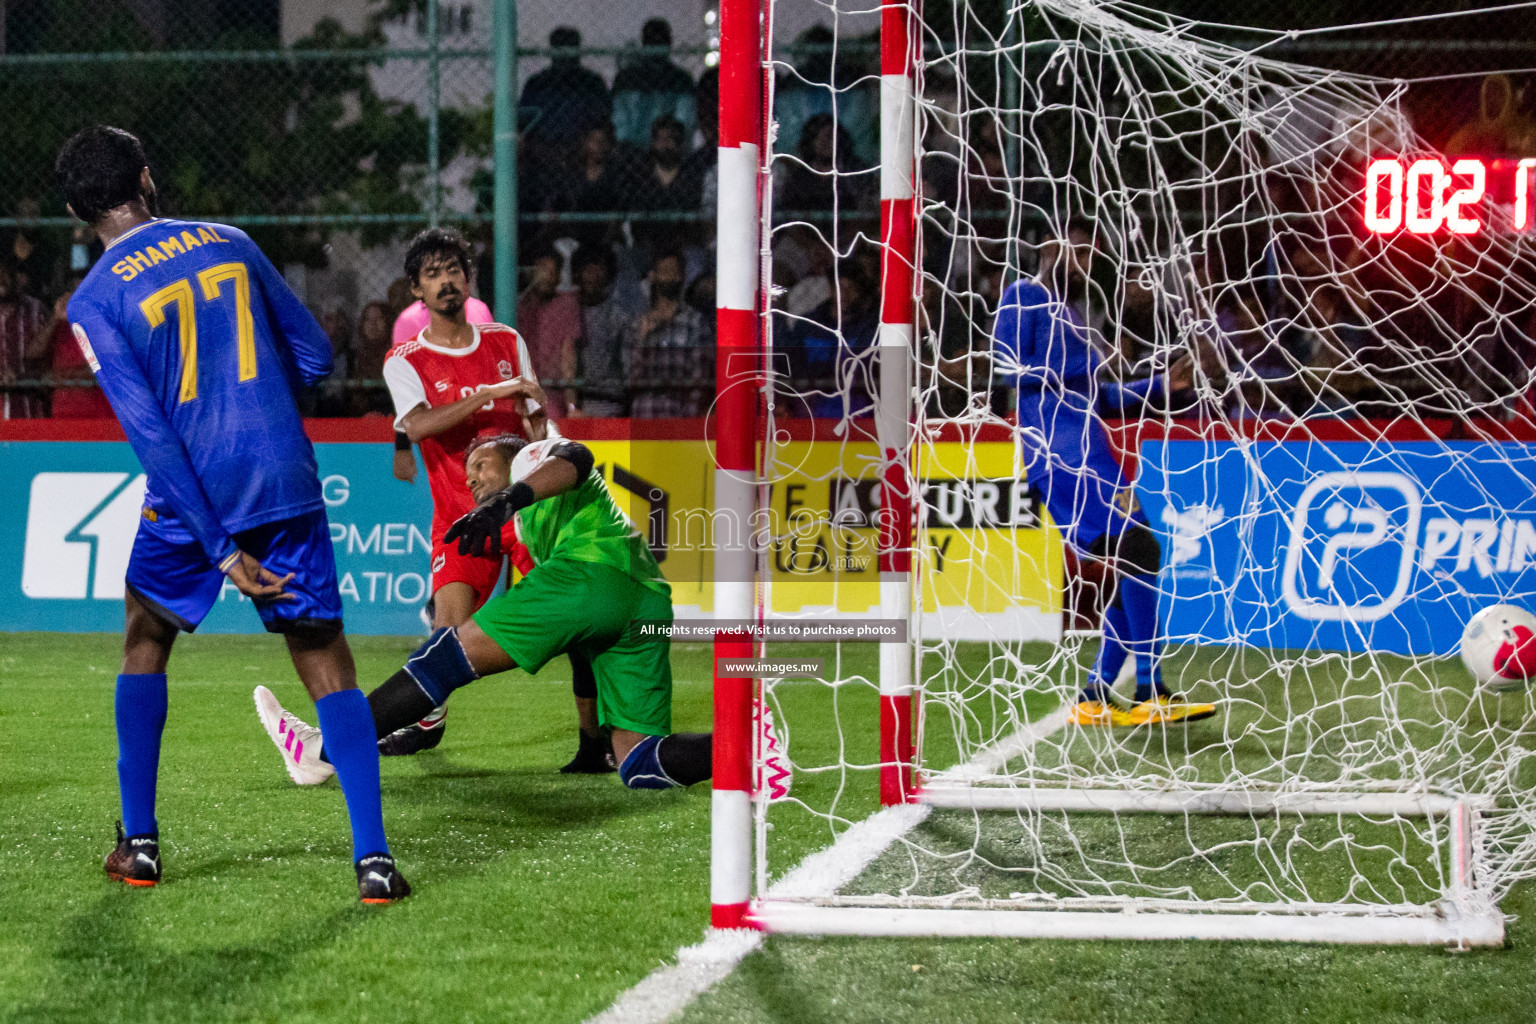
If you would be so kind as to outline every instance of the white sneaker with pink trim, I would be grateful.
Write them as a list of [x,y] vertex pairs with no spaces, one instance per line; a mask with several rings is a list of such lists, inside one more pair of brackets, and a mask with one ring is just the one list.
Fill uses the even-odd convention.
[[260,722],[282,757],[285,769],[297,785],[319,785],[334,775],[334,767],[321,759],[322,739],[320,730],[304,722],[291,713],[283,709],[274,694],[264,686],[257,686],[253,694]]

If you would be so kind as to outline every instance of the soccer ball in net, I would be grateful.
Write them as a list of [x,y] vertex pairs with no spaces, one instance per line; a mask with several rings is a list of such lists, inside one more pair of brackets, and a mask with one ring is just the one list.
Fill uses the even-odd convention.
[[1462,638],[1461,653],[1464,664],[1481,686],[1490,691],[1501,692],[1522,689],[1536,674],[1536,615],[1516,606],[1500,604],[1483,609],[1468,622]]

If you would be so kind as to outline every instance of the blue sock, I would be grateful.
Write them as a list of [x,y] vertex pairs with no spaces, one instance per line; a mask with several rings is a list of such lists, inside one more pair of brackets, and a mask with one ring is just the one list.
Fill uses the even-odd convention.
[[352,828],[354,861],[370,854],[389,852],[383,827],[377,738],[368,701],[361,691],[356,688],[330,693],[316,701],[317,714],[327,756],[335,768],[342,788]]
[[158,832],[155,808],[159,753],[168,707],[167,677],[164,673],[150,674],[122,674],[117,677],[115,697],[115,719],[119,751],[118,766],[123,824],[126,834],[130,836]]
[[1125,610],[1128,646],[1137,659],[1137,681],[1135,698],[1138,702],[1152,699],[1155,694],[1167,693],[1162,684],[1160,666],[1162,643],[1159,635],[1157,578],[1151,575],[1136,575],[1122,577],[1119,588],[1119,599]]
[[660,763],[659,750],[661,742],[665,737],[646,736],[628,753],[619,768],[620,779],[626,787],[633,789],[665,789],[677,787],[679,783],[670,777]]
[[1117,678],[1129,653],[1124,643],[1129,634],[1123,607],[1116,601],[1105,609],[1101,645],[1089,680],[1082,692],[1081,699],[1085,701],[1108,701],[1110,688]]

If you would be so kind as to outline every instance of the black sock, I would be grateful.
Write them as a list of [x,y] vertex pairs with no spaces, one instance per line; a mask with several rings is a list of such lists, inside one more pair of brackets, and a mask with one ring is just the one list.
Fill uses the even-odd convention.
[[584,656],[571,652],[569,659],[572,671],[572,688],[574,697],[581,699],[594,699],[598,696],[594,672],[589,661]]
[[[378,740],[423,718],[436,706],[410,674],[402,669],[367,696]],[[320,760],[331,763],[323,746],[318,756]]]
[[668,777],[684,787],[709,779],[712,775],[712,733],[675,733],[667,736],[658,744],[656,753],[661,767]]
[[369,694],[368,698],[378,738],[382,738],[425,717],[436,707],[436,703],[406,670],[402,669]]

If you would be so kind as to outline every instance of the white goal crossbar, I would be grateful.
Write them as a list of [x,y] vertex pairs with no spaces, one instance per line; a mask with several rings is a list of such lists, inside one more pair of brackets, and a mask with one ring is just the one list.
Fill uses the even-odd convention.
[[1488,801],[1440,794],[1399,792],[1298,791],[1284,792],[1258,790],[1160,791],[1127,789],[1071,788],[1018,785],[1018,780],[998,779],[996,785],[927,785],[917,792],[917,801],[937,807],[981,810],[1072,811],[1119,813],[1258,814],[1279,813],[1418,817],[1451,815],[1458,806],[1482,810]]

